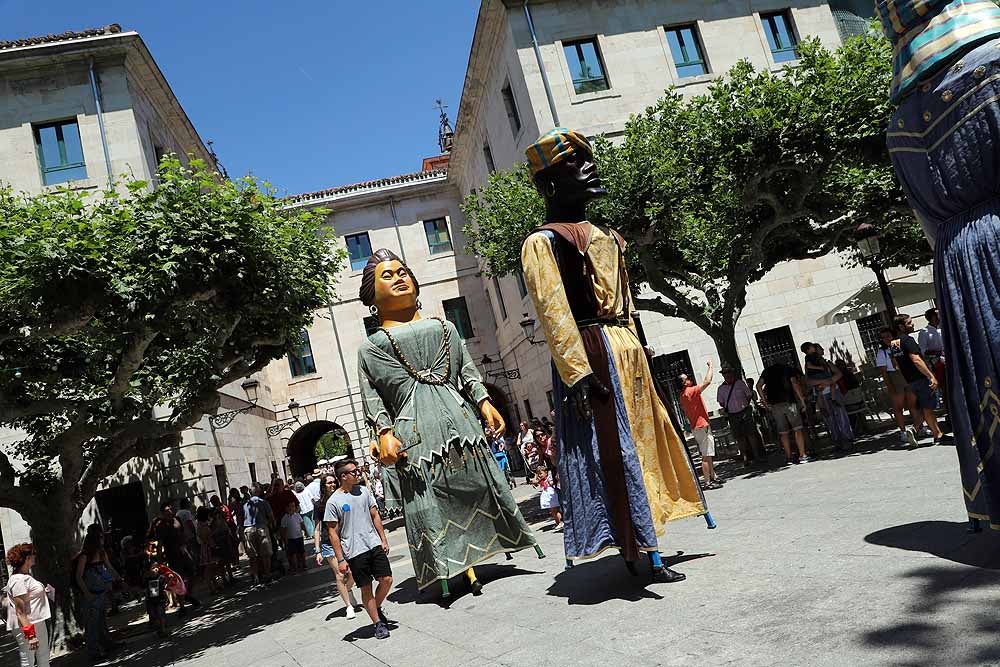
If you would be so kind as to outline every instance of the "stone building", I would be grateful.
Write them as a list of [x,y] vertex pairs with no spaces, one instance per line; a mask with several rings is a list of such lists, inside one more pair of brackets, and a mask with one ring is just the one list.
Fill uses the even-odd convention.
[[[796,61],[796,43],[809,36],[834,49],[848,36],[867,30],[873,8],[870,2],[803,0],[740,0],[659,2],[655,0],[515,2],[511,0],[482,0],[459,109],[449,174],[462,196],[483,187],[490,172],[524,161],[524,149],[552,127],[564,125],[591,135],[621,136],[629,115],[644,110],[672,87],[687,96],[700,93],[742,58],[756,66],[776,71]],[[841,257],[832,254],[822,258],[781,264],[750,288],[747,306],[738,324],[739,352],[748,376],[757,376],[774,357],[796,358],[800,343],[811,339],[860,361],[881,321],[876,308],[841,313],[839,324],[821,325],[831,311],[858,292],[871,295],[872,272],[865,268],[845,268]],[[485,283],[498,325],[496,339],[506,367],[519,369],[520,378],[512,381],[516,409],[524,417],[547,413],[551,406],[549,358],[546,346],[532,345],[521,326],[522,320],[535,318],[519,275]],[[693,370],[700,379],[706,359],[718,359],[712,339],[688,322],[647,312],[642,319],[649,342],[658,355],[656,368],[666,377]],[[913,313],[925,310],[918,302],[931,297],[929,269],[915,275],[895,270],[889,277],[902,281]]]
[[[97,192],[123,173],[153,182],[161,155],[172,151],[184,159],[190,155],[214,164],[214,158],[196,131],[138,33],[112,25],[100,29],[0,42],[0,181],[21,192],[37,193],[56,185]],[[129,531],[145,524],[163,499],[212,493],[226,486],[227,469],[233,471],[227,483],[244,484],[251,480],[250,463],[255,464],[265,480],[285,457],[279,448],[271,446],[264,429],[274,423],[274,412],[261,406],[233,421],[229,428],[216,431],[207,418],[184,434],[182,444],[151,459],[134,460],[103,484],[85,518],[86,523],[98,517],[114,527]],[[16,513],[0,509],[0,536],[7,545],[27,538],[28,528]],[[222,410],[238,409],[249,405],[239,382],[222,391]],[[17,438],[17,433],[0,431],[0,446]]]

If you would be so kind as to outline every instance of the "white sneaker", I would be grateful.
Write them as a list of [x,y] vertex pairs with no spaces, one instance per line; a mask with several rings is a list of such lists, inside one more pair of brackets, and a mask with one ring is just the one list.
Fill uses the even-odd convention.
[[353,604],[346,607],[346,617],[348,620],[352,620],[356,618],[356,614],[355,609]]
[[917,447],[917,435],[912,428],[908,428],[903,434],[903,440],[911,447]]

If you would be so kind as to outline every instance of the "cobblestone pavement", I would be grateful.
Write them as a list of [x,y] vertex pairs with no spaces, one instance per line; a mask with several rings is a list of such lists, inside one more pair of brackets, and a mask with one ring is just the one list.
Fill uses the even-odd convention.
[[[286,578],[264,589],[239,588],[208,603],[204,611],[173,627],[170,639],[160,641],[140,628],[115,664],[147,667],[366,666],[629,665],[1000,665],[1000,557],[1000,535],[967,535],[954,448],[927,447],[910,451],[887,450],[887,439],[864,442],[848,456],[748,472],[731,467],[728,484],[708,496],[719,529],[710,532],[700,519],[671,525],[660,549],[688,578],[684,583],[648,585],[643,577],[631,577],[614,554],[564,572],[560,537],[544,517],[529,486],[516,492],[549,557],[539,561],[530,551],[477,568],[487,593],[473,598],[465,581],[453,580],[453,598],[447,606],[439,604],[436,590],[417,595],[402,528],[391,532],[392,556],[396,583],[386,610],[398,623],[388,641],[375,640],[361,618],[348,622],[326,569]],[[56,667],[84,664],[78,656],[54,661]]]

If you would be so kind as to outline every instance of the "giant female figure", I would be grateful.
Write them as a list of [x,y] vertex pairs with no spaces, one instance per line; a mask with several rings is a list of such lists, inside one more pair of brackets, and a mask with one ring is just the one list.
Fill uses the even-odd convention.
[[532,547],[542,555],[509,490],[508,484],[492,455],[480,417],[494,437],[503,433],[504,422],[489,400],[480,375],[455,327],[448,320],[420,318],[419,282],[392,251],[380,249],[369,260],[363,272],[360,299],[380,319],[381,327],[360,347],[358,364],[365,418],[377,438],[371,450],[386,466],[386,502],[398,501],[402,506],[419,590],[439,580],[447,598],[447,578],[466,572],[476,594],[482,590],[472,566],[493,556]]
[[884,30],[894,46],[894,74],[891,97],[899,106],[890,123],[887,136],[890,155],[911,204],[935,248],[935,284],[944,340],[951,423],[955,437],[967,510],[973,531],[984,522],[1000,530],[1000,460],[995,447],[1000,437],[1000,197],[1000,8],[990,0],[878,0],[877,5]]
[[606,193],[594,166],[591,146],[584,136],[570,129],[554,128],[526,150],[537,187],[545,199],[547,223],[528,236],[520,253],[525,279],[552,354],[554,394],[557,398],[558,465],[566,557],[570,563],[595,556],[610,548],[619,549],[631,571],[641,552],[648,552],[656,582],[682,581],[685,576],[662,565],[657,536],[668,521],[707,513],[691,463],[659,397],[632,318],[633,308],[622,237],[615,231],[587,221],[586,203]]

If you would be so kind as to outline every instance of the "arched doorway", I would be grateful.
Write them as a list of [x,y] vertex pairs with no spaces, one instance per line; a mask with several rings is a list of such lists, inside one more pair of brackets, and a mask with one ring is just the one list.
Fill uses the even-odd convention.
[[490,401],[500,414],[506,425],[506,433],[510,434],[517,430],[518,424],[511,422],[512,414],[510,410],[509,402],[504,391],[493,384],[484,384],[489,396]]
[[[335,422],[320,420],[305,424],[293,433],[286,446],[287,455],[293,476],[299,477],[311,472],[315,469],[320,458],[329,458],[340,453],[351,455],[353,451],[351,440],[346,430]],[[325,453],[321,456],[317,451],[317,446],[322,443]]]

